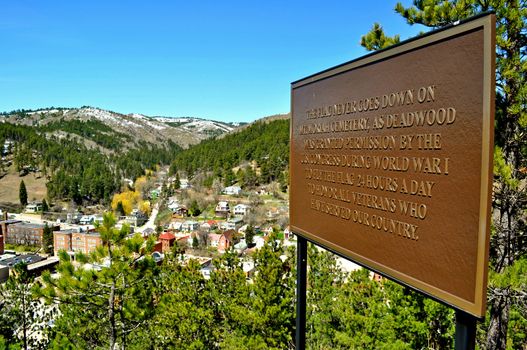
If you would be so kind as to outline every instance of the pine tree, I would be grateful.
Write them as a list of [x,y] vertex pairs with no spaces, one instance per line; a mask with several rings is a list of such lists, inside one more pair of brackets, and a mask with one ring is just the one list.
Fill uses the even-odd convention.
[[189,209],[189,214],[194,217],[196,217],[200,215],[201,214],[201,210],[199,207],[197,200],[194,199],[191,203]]
[[223,176],[224,180],[224,184],[225,186],[229,186],[233,184],[236,180],[236,177],[232,169],[230,168],[228,168],[228,169],[224,171]]
[[55,311],[54,305],[46,306],[32,292],[32,287],[35,279],[27,272],[27,263],[21,262],[14,266],[13,272],[5,283],[0,284],[0,307],[2,311],[0,314],[0,339],[3,337],[6,342],[9,349],[15,349],[21,345],[23,349],[36,348],[45,348],[47,342],[46,327],[52,316]]
[[[260,336],[260,342],[271,348],[283,348],[292,340],[294,317],[294,278],[292,266],[294,260],[290,253],[285,252],[282,243],[278,239],[276,233],[272,233],[267,244],[255,253],[254,257],[255,269],[252,288],[251,306],[257,319],[252,326],[255,334]],[[282,254],[287,256],[285,263],[281,258]]]
[[56,319],[53,330],[57,337],[55,341],[68,342],[79,348],[103,348],[116,349],[117,343],[122,348],[127,348],[132,332],[139,332],[153,314],[153,276],[156,270],[156,266],[150,255],[154,245],[154,240],[144,241],[140,234],[126,240],[129,230],[126,226],[119,230],[115,228],[116,220],[110,212],[103,216],[103,223],[96,226],[103,242],[94,252],[88,255],[77,253],[74,260],[82,264],[90,263],[95,266],[105,266],[99,270],[76,267],[67,253],[63,251],[59,252],[60,262],[57,268],[60,278],[52,278],[49,272],[42,274],[43,286],[37,290],[39,296],[59,305],[61,316]]
[[49,206],[45,198],[44,198],[42,202],[42,210],[45,215],[48,211],[49,213]]
[[49,254],[53,252],[54,250],[54,244],[53,231],[51,227],[46,223],[43,230],[42,243],[44,250],[44,252]]
[[25,184],[23,180],[21,180],[19,188],[19,199],[21,204],[25,206],[26,205],[28,204],[28,196]]
[[126,214],[122,201],[117,202],[116,211],[119,216],[123,216],[126,215]]
[[181,252],[179,247],[174,256],[165,255],[166,261],[160,268],[161,272],[156,280],[155,298],[159,301],[157,305],[155,314],[148,324],[148,329],[140,336],[134,337],[134,348],[139,349],[218,349],[217,337],[222,333],[216,319],[217,315],[214,311],[218,299],[213,299],[209,287],[200,270],[201,266],[197,261],[191,260],[183,266],[180,261]]
[[179,174],[180,173],[176,173],[176,177],[174,182],[173,185],[174,189],[176,190],[180,189],[181,185]]
[[252,246],[255,233],[254,228],[252,225],[248,225],[246,230],[245,233],[245,239],[246,243],[248,246]]
[[339,293],[344,281],[344,274],[338,269],[336,256],[326,251],[322,251],[312,244],[308,245],[308,262],[309,268],[307,302],[306,319],[306,326],[307,332],[306,337],[307,345],[312,349],[330,348],[335,347],[335,333],[339,330],[335,325],[335,313],[333,309],[335,304],[343,298]]
[[[527,311],[519,296],[525,294],[525,287],[516,283],[517,279],[511,277],[507,272],[521,269],[516,264],[524,264],[527,251],[527,241],[525,233],[524,213],[527,208],[527,191],[522,184],[526,179],[527,153],[527,142],[524,136],[527,131],[527,115],[525,108],[527,101],[527,69],[525,58],[527,38],[527,7],[524,0],[435,0],[423,1],[413,0],[413,6],[407,7],[398,2],[394,10],[404,17],[409,25],[420,24],[433,28],[439,28],[485,11],[494,10],[496,14],[497,25],[496,32],[496,51],[497,55],[496,70],[496,116],[494,164],[493,233],[491,240],[490,260],[492,269],[489,281],[489,326],[485,340],[487,349],[505,349],[507,345],[507,337],[511,312],[518,309]],[[373,30],[363,37],[361,42],[363,46],[370,50],[381,49],[398,41],[398,37],[386,37],[381,27],[375,24]],[[512,346],[519,347],[520,343]]]

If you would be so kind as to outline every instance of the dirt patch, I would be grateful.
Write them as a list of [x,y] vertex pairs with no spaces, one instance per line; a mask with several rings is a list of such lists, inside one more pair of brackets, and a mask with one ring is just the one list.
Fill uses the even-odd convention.
[[0,202],[19,203],[19,188],[21,180],[24,180],[28,195],[28,201],[38,200],[40,201],[47,196],[46,180],[45,177],[37,178],[36,173],[31,173],[25,176],[20,177],[12,165],[8,170],[8,174],[0,179]]

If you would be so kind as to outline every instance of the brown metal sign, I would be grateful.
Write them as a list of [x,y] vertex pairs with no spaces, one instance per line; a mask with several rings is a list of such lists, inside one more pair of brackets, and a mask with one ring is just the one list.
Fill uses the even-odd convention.
[[292,83],[290,220],[293,232],[343,255],[363,265],[478,317],[485,314],[492,169],[494,106],[494,15],[489,15],[414,39]]

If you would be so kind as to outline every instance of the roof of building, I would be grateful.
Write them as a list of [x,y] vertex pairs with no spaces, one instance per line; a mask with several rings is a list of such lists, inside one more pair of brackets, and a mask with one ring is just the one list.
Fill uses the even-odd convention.
[[4,220],[0,221],[0,224],[7,224],[7,225],[21,222],[21,220],[11,219],[7,219],[9,220]]
[[81,235],[100,236],[100,233],[96,231],[84,231],[80,232],[74,231],[73,233],[72,231],[72,234]]
[[243,222],[243,218],[235,217],[234,218],[230,218],[228,221],[228,222],[237,223]]
[[19,263],[25,262],[29,265],[46,259],[36,254],[25,254],[23,255],[19,255],[2,260],[0,260],[0,265],[7,266],[11,267]]
[[228,231],[224,231],[222,234],[226,239],[227,240],[232,240],[233,236],[237,233],[233,230],[226,230]]
[[59,258],[57,257],[49,257],[48,259],[44,259],[32,264],[28,266],[28,269],[29,271],[56,264],[60,263],[59,262]]
[[209,235],[208,233],[208,238],[211,242],[218,241],[220,240],[218,239],[220,239],[222,235],[221,234],[217,234],[211,233]]
[[30,223],[24,222],[19,222],[12,225],[14,226],[26,228],[37,229],[43,229],[45,226],[45,224]]
[[159,239],[168,240],[172,240],[176,238],[175,235],[168,232],[166,232],[162,233],[159,237]]
[[65,234],[76,233],[83,232],[79,229],[81,228],[68,228],[66,229],[58,230],[54,230],[53,233]]

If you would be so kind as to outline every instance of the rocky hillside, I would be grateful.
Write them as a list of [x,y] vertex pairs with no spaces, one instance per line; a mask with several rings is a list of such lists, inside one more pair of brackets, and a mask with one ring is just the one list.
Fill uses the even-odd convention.
[[20,111],[9,113],[5,113],[0,117],[0,121],[29,126],[38,126],[47,133],[60,137],[70,137],[82,141],[89,147],[98,147],[112,151],[117,147],[125,146],[130,147],[139,147],[142,141],[161,146],[170,140],[185,148],[207,138],[227,133],[236,128],[239,124],[221,122],[196,118],[151,117],[140,114],[123,114],[92,107],[83,107],[71,109],[60,108],[54,109],[45,109],[34,111]]

